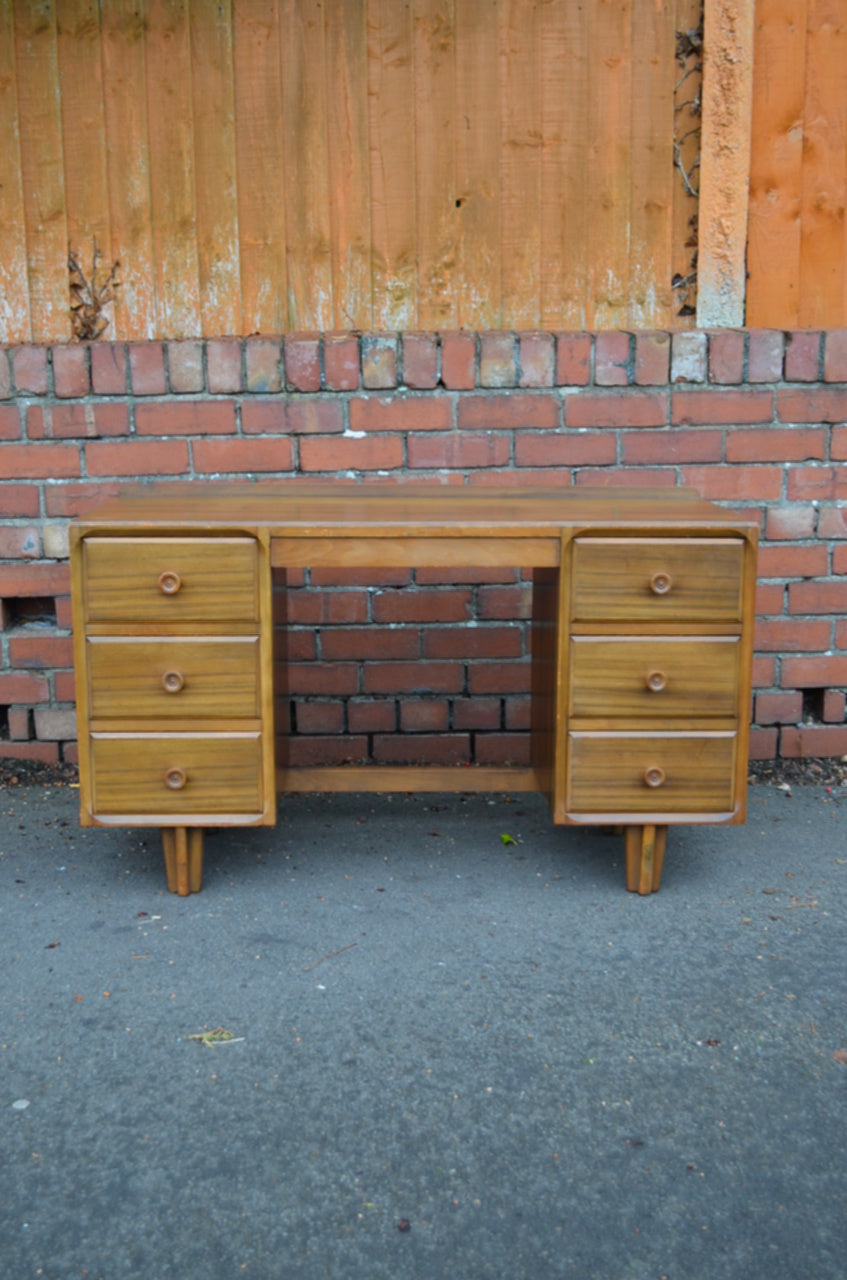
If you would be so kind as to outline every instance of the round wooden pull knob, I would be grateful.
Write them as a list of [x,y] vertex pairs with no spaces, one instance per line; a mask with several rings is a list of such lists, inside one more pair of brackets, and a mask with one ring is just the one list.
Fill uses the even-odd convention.
[[161,592],[166,595],[175,595],[180,589],[182,585],[180,575],[175,571],[163,571],[158,578],[158,585]]
[[646,770],[644,777],[645,784],[649,787],[657,788],[663,785],[665,781],[665,771],[659,767],[651,767]]
[[187,777],[184,770],[178,767],[166,770],[164,777],[165,785],[172,790],[180,790],[184,788],[187,781]]
[[648,673],[646,684],[649,690],[653,692],[661,692],[667,687],[667,677],[665,673],[659,670],[655,670]]
[[670,592],[673,584],[671,576],[665,572],[655,572],[650,579],[650,588],[653,593],[657,595],[664,595]]
[[165,671],[162,677],[162,684],[165,691],[170,694],[175,694],[181,691],[185,683],[185,679],[182,673],[176,670]]

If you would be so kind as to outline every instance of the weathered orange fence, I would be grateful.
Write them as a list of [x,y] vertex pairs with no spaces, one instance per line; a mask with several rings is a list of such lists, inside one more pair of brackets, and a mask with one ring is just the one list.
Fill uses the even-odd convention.
[[120,259],[122,286],[108,337],[141,338],[340,328],[642,327],[687,324],[670,281],[688,270],[693,209],[673,160],[676,31],[698,27],[698,0],[223,0],[17,0],[0,6],[0,341],[61,340],[70,337],[67,244],[89,265],[95,240],[107,261]]

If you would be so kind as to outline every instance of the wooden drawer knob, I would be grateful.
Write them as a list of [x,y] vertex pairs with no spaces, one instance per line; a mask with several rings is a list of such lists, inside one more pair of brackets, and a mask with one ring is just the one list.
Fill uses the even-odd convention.
[[180,575],[175,571],[163,571],[158,578],[158,585],[161,592],[165,595],[175,595],[180,589],[182,585]]
[[644,778],[645,783],[648,787],[655,788],[661,787],[664,784],[666,776],[664,770],[659,767],[650,767],[645,771]]
[[179,767],[166,770],[164,776],[165,785],[172,790],[181,790],[186,786],[187,778],[185,771]]
[[165,691],[170,694],[175,694],[179,692],[183,689],[185,683],[185,679],[182,673],[176,670],[171,670],[165,672],[162,676],[162,685]]
[[661,596],[669,593],[673,584],[670,574],[663,572],[655,572],[650,579],[650,590],[656,595]]
[[663,691],[667,685],[667,677],[665,673],[659,670],[654,670],[648,673],[646,684],[649,690],[657,693]]

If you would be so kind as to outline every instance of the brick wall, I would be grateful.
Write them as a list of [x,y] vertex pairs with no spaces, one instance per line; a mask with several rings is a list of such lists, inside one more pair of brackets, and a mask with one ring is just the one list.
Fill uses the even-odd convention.
[[[21,346],[0,353],[0,756],[54,760],[75,758],[66,524],[128,480],[241,476],[493,485],[688,485],[733,510],[756,513],[762,529],[752,747],[756,756],[847,755],[847,331],[751,331],[560,334],[547,333],[335,334],[166,343]],[[280,723],[295,730],[290,753],[299,764],[332,760],[521,762],[526,760],[529,573],[519,570],[484,574],[433,572],[294,574],[277,604],[286,611],[289,683],[279,694]]]

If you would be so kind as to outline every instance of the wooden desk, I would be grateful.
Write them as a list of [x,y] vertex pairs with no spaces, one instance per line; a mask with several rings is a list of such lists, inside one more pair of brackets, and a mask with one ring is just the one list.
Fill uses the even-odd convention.
[[[554,824],[619,824],[625,832],[628,889],[645,894],[658,889],[668,823],[743,822],[745,811],[757,527],[683,490],[495,490],[485,488],[224,483],[207,485],[164,484],[130,489],[70,527],[82,825],[161,826],[169,888],[182,895],[201,889],[204,826],[274,824],[277,790],[533,790],[545,794]],[[307,567],[533,567],[531,767],[527,769],[417,767],[289,769],[274,753],[271,571]]]

